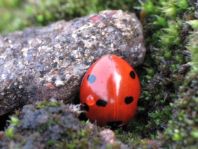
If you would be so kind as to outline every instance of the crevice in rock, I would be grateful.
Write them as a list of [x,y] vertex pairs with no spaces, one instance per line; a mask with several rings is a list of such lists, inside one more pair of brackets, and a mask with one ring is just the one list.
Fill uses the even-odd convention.
[[12,113],[10,113],[12,112],[8,113],[2,116],[0,116],[0,131],[6,130],[5,129],[8,123],[9,118]]

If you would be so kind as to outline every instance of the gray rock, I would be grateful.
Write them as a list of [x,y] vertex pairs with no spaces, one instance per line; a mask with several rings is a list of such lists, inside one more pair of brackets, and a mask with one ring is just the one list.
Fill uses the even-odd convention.
[[104,54],[113,53],[122,56],[131,64],[135,66],[140,65],[143,61],[145,53],[145,49],[143,41],[143,34],[141,25],[135,14],[131,14],[120,11],[114,11],[108,10],[89,16],[76,19],[68,22],[62,21],[54,23],[46,27],[38,28],[31,28],[4,36],[0,36],[0,115],[7,113],[14,109],[27,103],[31,103],[40,100],[53,98],[61,100],[72,100],[78,91],[82,76],[93,62]]

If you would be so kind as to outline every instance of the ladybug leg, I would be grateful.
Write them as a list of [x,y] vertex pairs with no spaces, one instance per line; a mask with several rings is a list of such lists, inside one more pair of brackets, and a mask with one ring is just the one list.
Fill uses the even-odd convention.
[[111,129],[114,130],[118,128],[122,127],[123,123],[122,121],[113,121],[111,122],[107,122],[107,125],[110,126]]
[[80,103],[80,110],[81,112],[85,112],[89,111],[89,107],[86,103],[82,103],[81,105]]
[[87,121],[88,119],[86,115],[86,114],[89,109],[88,110],[89,107],[84,103],[78,105],[80,105],[80,113],[78,117],[80,120]]
[[83,121],[87,121],[88,119],[86,115],[87,114],[83,112],[79,114],[78,118]]

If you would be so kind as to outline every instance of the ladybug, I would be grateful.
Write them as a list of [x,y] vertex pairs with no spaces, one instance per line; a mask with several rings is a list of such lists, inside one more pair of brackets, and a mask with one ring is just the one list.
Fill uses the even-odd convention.
[[114,123],[121,124],[125,124],[135,115],[137,108],[138,99],[140,95],[140,89],[141,91],[140,83],[139,79],[135,71],[126,61],[119,57],[115,55],[105,55],[98,60],[93,64],[91,66],[83,77],[80,89],[80,101],[86,111],[86,115],[90,121],[95,122],[99,125],[104,125]]

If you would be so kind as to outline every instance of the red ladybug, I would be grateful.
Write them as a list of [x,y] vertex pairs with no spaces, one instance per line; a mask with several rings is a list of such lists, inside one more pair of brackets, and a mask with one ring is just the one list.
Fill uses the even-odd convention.
[[139,79],[135,71],[126,61],[119,57],[115,55],[105,55],[94,63],[88,70],[85,75],[82,81],[80,89],[80,100],[83,105],[87,111],[86,116],[93,122],[97,122],[97,124],[102,125],[110,124],[115,122],[116,123],[124,124],[128,122],[134,115],[136,113],[138,100],[140,93],[141,88]]

